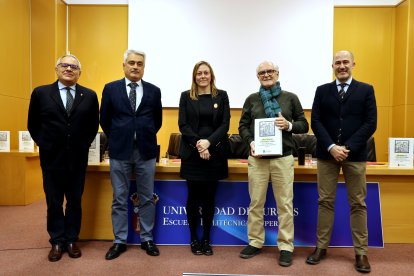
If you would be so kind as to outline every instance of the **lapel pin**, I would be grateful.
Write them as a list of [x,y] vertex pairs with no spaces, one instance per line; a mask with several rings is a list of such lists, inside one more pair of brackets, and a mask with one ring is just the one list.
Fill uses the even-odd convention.
[[216,109],[218,108],[218,104],[216,103],[212,106]]

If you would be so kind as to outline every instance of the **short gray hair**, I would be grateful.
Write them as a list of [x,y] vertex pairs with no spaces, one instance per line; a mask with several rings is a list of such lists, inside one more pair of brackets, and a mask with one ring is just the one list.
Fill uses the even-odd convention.
[[256,75],[259,71],[259,69],[262,65],[267,64],[271,65],[274,69],[275,70],[278,72],[279,72],[279,68],[277,64],[276,66],[273,62],[269,61],[264,61],[262,62],[257,66],[256,71]]
[[139,55],[143,57],[144,59],[144,63],[145,65],[146,54],[144,52],[135,50],[133,49],[129,49],[124,52],[124,63],[125,63],[129,55],[132,54]]
[[76,60],[80,69],[81,69],[81,64],[79,60],[75,55],[70,54],[66,54],[58,58],[56,63],[56,67],[60,64],[62,59],[66,57],[70,57]]

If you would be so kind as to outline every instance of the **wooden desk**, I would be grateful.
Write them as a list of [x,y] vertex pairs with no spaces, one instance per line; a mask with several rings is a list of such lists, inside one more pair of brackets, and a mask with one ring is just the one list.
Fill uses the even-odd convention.
[[27,205],[33,202],[41,199],[45,197],[43,192],[42,175],[40,165],[39,154],[36,152],[20,152],[16,150],[13,150],[9,152],[0,152],[0,205]]
[[[380,182],[380,194],[382,213],[384,240],[387,243],[414,243],[414,169],[394,169],[387,166],[375,166],[371,165],[367,167],[367,182]],[[85,191],[83,198],[83,219],[81,233],[81,238],[86,239],[113,239],[111,216],[112,189],[109,174],[109,165],[103,163],[99,165],[92,165],[88,167],[86,180]],[[167,165],[157,164],[156,173],[156,179],[180,179],[179,174],[180,163],[171,159]],[[243,163],[232,159],[229,163],[229,180],[247,180],[247,163]],[[310,166],[301,166],[295,165],[295,181],[312,181],[316,182],[316,165]],[[342,174],[339,181],[343,181]]]

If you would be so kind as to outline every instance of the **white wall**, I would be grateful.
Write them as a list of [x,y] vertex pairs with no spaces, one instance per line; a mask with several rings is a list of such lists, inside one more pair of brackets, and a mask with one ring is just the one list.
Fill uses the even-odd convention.
[[129,47],[146,52],[147,58],[144,80],[154,83],[162,89],[163,107],[178,107],[180,92],[190,88],[192,70],[195,63],[201,60],[207,60],[215,70],[217,87],[228,91],[231,108],[242,107],[245,99],[249,94],[258,91],[259,85],[255,71],[258,64],[264,60],[274,61],[280,68],[280,80],[282,89],[298,94],[304,108],[311,108],[315,90],[318,85],[332,80],[331,66],[333,42],[333,0],[260,0],[254,1],[241,0],[129,0]]

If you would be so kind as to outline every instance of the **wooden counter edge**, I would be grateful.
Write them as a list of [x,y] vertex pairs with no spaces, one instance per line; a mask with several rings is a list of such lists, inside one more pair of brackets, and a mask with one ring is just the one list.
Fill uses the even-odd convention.
[[[367,175],[401,175],[414,176],[414,169],[390,168],[386,165],[367,165]],[[247,161],[229,160],[229,174],[247,174]],[[179,173],[180,167],[180,162],[175,162],[170,160],[168,164],[156,164],[156,173]],[[315,175],[317,172],[317,165],[312,165],[310,166],[298,165],[295,161],[295,165],[294,169],[296,174]],[[109,162],[103,162],[99,164],[92,164],[88,165],[87,172],[109,172]]]

